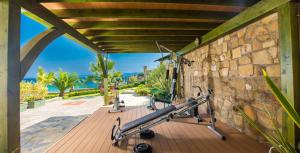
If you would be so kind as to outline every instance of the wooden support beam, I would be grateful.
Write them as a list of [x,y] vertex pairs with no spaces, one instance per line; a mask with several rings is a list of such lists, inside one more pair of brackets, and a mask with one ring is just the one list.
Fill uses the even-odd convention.
[[[125,45],[102,45],[103,48],[157,48],[157,46],[153,43],[151,44],[141,44]],[[183,44],[175,44],[165,45],[168,47],[172,47],[176,48],[180,47],[181,48],[185,46],[187,44],[185,43]]]
[[[116,45],[155,45],[155,42],[153,41],[118,41],[114,42],[103,42],[97,43],[97,45],[105,47],[105,46]],[[185,45],[189,44],[190,41],[177,41],[179,42],[173,41],[167,41],[163,40],[165,41],[159,41],[160,44],[165,45],[174,45],[181,44],[179,45],[187,44]]]
[[[197,4],[201,4],[216,5],[235,6],[250,6],[259,1],[257,0],[200,0],[202,1],[196,0],[134,0],[134,2],[147,2],[166,3],[180,3]],[[42,3],[57,2],[64,2],[73,3],[92,2],[124,2],[124,0],[39,0],[37,1]]]
[[44,49],[54,40],[58,37],[64,34],[63,33],[63,32],[55,28],[51,28],[41,33],[35,37],[24,46],[23,47],[22,46],[20,59],[21,63],[21,78],[23,78],[35,60]]
[[203,30],[204,31],[200,30],[199,31],[193,30],[182,30],[184,31],[172,30],[169,31],[165,30],[164,31],[158,30],[110,30],[78,30],[79,32],[88,37],[89,36],[133,36],[137,35],[141,36],[162,35],[168,35],[172,36],[179,35],[198,35],[196,36],[202,35],[208,32],[209,31]]
[[[93,50],[93,51],[100,52],[101,50],[98,46],[93,43],[84,36],[70,26],[66,23],[58,18],[57,16],[47,9],[40,4],[35,1],[37,0],[19,0],[18,2],[21,7],[22,7],[33,14],[43,19],[58,29],[64,32],[75,40],[76,40],[81,44]],[[102,67],[103,70],[105,70],[103,58],[104,57],[100,56],[101,58],[100,60],[103,66]]]
[[203,23],[199,24],[191,23],[180,23],[160,22],[80,22],[78,23],[69,23],[73,28],[78,29],[107,29],[105,28],[112,29],[160,29],[172,29],[187,30],[191,29],[202,30],[210,30],[218,26],[220,24],[208,23]]
[[93,41],[100,46],[102,45],[100,44],[111,43],[120,43],[133,42],[137,42],[141,43],[146,42],[144,43],[149,42],[157,41],[162,42],[166,42],[164,41],[176,43],[190,42],[195,39],[181,40],[176,39],[178,40],[115,40],[109,39],[111,40],[103,40]]
[[[202,36],[200,40],[201,42],[202,43],[198,46],[200,47],[206,45],[206,44],[215,40],[245,25],[266,14],[272,11],[278,7],[290,1],[291,0],[268,0],[264,1],[261,1],[250,7],[245,10],[238,15],[234,17],[226,22],[215,28],[206,34]],[[194,50],[188,50],[184,52],[182,52],[182,54],[186,54]]]
[[197,37],[193,36],[150,36],[144,37],[146,36],[126,36],[128,37],[120,36],[108,36],[104,37],[94,37],[90,39],[91,41],[96,42],[108,40],[118,41],[131,40],[148,40],[153,41],[158,40],[156,41],[163,40],[193,40]]
[[63,19],[82,18],[91,18],[89,17],[96,18],[94,17],[101,18],[167,18],[188,19],[203,19],[209,20],[207,19],[222,20],[227,20],[233,17],[239,13],[231,13],[217,12],[197,11],[193,11],[189,10],[185,11],[179,10],[146,10],[138,9],[140,10],[120,9],[81,9],[75,10],[66,9],[62,10],[50,10],[59,17]]
[[[300,87],[300,79],[299,81],[300,73],[300,67],[299,36],[298,34],[299,30],[299,24],[297,18],[297,14],[299,17],[299,13],[297,9],[297,3],[293,2],[289,2],[278,9],[279,19],[279,45],[280,49],[281,79],[281,90],[285,93],[291,104],[296,109],[299,114],[300,112],[300,93],[299,95]],[[296,146],[300,141],[300,130],[287,115],[288,114],[284,113],[283,118],[283,131],[285,136],[292,145]]]
[[80,2],[76,3],[62,2],[52,2],[48,3],[42,3],[43,6],[51,10],[62,9],[135,9],[156,10],[185,10],[204,11],[233,12],[238,12],[242,11],[246,7],[240,6],[216,5],[206,4],[202,4],[174,3],[170,3],[138,2],[86,2]]
[[20,152],[20,100],[20,86],[19,84],[21,79],[20,76],[20,26],[20,8],[18,4],[17,6],[16,0],[0,0],[0,17],[1,21],[0,26],[0,58],[1,56],[0,65],[0,105],[0,152],[3,153]]
[[97,22],[109,21],[113,21],[128,22],[141,21],[141,22],[145,21],[152,22],[184,22],[201,23],[221,23],[225,22],[225,20],[217,19],[193,19],[175,18],[108,18],[90,17],[73,17],[71,18],[63,19],[63,21],[68,22],[94,22],[99,21]]

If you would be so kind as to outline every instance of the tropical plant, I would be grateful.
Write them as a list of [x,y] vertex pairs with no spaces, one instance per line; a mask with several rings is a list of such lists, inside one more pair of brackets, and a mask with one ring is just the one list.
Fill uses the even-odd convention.
[[64,96],[65,92],[65,90],[74,86],[77,80],[78,81],[79,79],[77,73],[74,72],[72,73],[65,72],[61,69],[59,69],[59,71],[57,75],[55,75],[54,79],[53,84],[59,91],[59,96],[62,97]]
[[170,93],[170,89],[171,81],[170,79],[166,79],[166,70],[167,72],[166,65],[162,63],[158,66],[158,67],[151,71],[147,77],[147,81],[146,79],[147,84],[150,84],[153,90],[151,91],[156,91],[154,92],[158,95],[163,95],[163,97],[164,97]]
[[30,102],[32,101],[45,99],[45,98],[48,94],[48,92],[47,87],[43,84],[39,82],[35,83],[29,82],[21,82],[20,85],[20,102]]
[[129,84],[133,84],[138,82],[138,77],[136,76],[130,76],[128,79],[127,83]]
[[150,93],[150,89],[144,85],[142,84],[138,86],[137,86],[134,91],[135,91],[135,93],[139,96],[145,96],[149,94]]
[[[99,88],[103,86],[101,83],[103,83],[103,81],[105,73],[102,68],[102,62],[101,64],[102,56],[103,55],[99,54],[98,53],[96,63],[90,63],[90,71],[94,74],[90,76],[87,79],[87,81],[90,81],[98,84],[99,86]],[[115,63],[112,61],[107,59],[106,58],[104,63],[107,70],[107,73],[110,74],[114,68]]]
[[113,73],[110,77],[112,78],[108,80],[111,80],[112,83],[116,82],[117,78],[121,83],[123,80],[123,76],[122,72],[118,71],[117,71],[113,72]]
[[55,73],[51,72],[47,74],[43,68],[39,66],[38,68],[37,79],[36,77],[37,82],[38,82],[46,86],[52,83],[52,82],[54,78],[54,74]]
[[[283,135],[280,129],[277,124],[275,117],[270,113],[268,109],[265,108],[265,110],[272,122],[272,125],[275,129],[273,133],[268,133],[264,132],[258,124],[254,121],[240,108],[238,108],[238,109],[243,117],[244,118],[245,118],[248,123],[260,133],[261,133],[264,138],[269,142],[272,147],[270,149],[270,153],[272,149],[274,149],[280,153],[297,153],[296,149],[293,147]],[[290,103],[286,97],[275,84],[270,78],[267,74],[265,70],[262,70],[263,72],[264,77],[272,92],[275,97],[280,104],[288,115],[294,122],[298,127],[299,129],[300,127],[300,117],[296,110],[292,107]]]

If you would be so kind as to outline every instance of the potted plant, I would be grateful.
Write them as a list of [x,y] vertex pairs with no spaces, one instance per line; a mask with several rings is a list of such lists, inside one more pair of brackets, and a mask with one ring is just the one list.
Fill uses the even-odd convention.
[[47,87],[45,86],[41,83],[36,83],[32,85],[32,92],[31,97],[30,95],[27,101],[28,101],[28,108],[34,108],[39,107],[45,105],[46,101],[45,102],[45,98],[47,95],[48,94]]
[[26,111],[28,106],[28,102],[27,104],[28,99],[30,96],[31,91],[32,83],[28,82],[21,82],[20,85],[20,112]]

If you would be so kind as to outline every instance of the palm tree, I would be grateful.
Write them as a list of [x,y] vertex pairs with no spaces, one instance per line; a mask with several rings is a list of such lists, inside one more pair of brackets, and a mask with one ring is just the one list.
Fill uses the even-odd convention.
[[53,84],[59,91],[59,96],[62,97],[64,96],[66,88],[67,89],[73,87],[78,79],[79,79],[77,73],[73,72],[74,73],[63,72],[62,68],[61,70],[60,68],[58,73],[54,78]]
[[52,82],[54,78],[54,74],[55,73],[51,72],[47,74],[43,68],[39,66],[38,68],[37,79],[36,77],[37,81],[38,82],[46,86],[52,83]]
[[98,54],[96,63],[90,63],[90,70],[93,74],[93,75],[88,77],[87,80],[87,81],[91,81],[98,84],[99,88],[103,86],[103,79],[109,76],[107,75],[110,73],[111,73],[114,68],[115,63],[113,61],[106,59],[105,60],[105,65],[107,72],[107,73],[104,72],[102,68],[102,62],[101,64],[102,55],[100,54]]

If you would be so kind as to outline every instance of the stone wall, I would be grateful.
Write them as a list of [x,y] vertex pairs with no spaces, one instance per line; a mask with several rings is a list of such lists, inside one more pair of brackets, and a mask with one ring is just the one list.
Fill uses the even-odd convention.
[[[199,85],[206,88],[210,88],[214,89],[214,104],[217,119],[259,140],[260,138],[257,133],[250,127],[246,123],[238,112],[233,108],[236,106],[243,107],[247,114],[261,125],[264,129],[268,131],[272,130],[271,122],[266,113],[264,108],[266,108],[277,117],[278,123],[281,124],[281,112],[280,107],[273,96],[266,83],[262,75],[261,69],[264,68],[276,83],[280,86],[280,63],[278,47],[278,14],[272,14],[260,20],[250,24],[215,41],[207,45],[197,49],[189,53],[184,57],[195,61],[191,67],[184,66],[184,89],[185,97],[195,96],[197,90],[192,88],[193,85]],[[200,107],[202,112],[207,108]]]

